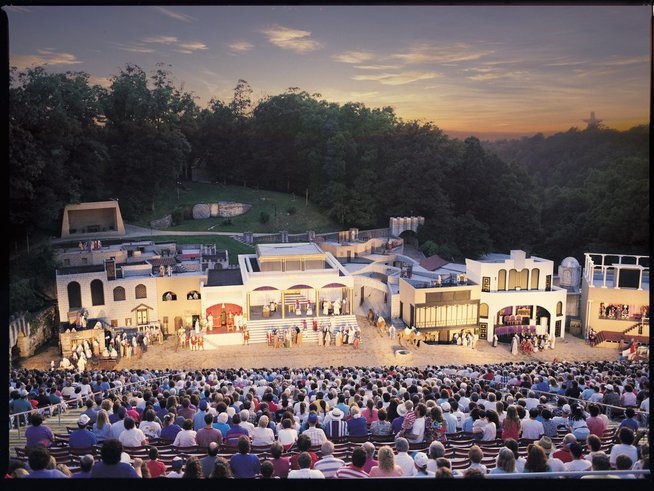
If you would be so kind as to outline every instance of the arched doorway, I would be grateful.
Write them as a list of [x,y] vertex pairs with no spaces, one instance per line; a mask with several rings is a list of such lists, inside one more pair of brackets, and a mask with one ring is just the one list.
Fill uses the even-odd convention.
[[494,332],[498,337],[499,342],[510,343],[514,334],[519,333],[527,334],[544,335],[549,334],[552,320],[549,310],[539,305],[517,305],[515,306],[508,306],[498,309],[492,320],[494,323]]
[[216,329],[226,329],[229,322],[233,320],[233,316],[243,313],[243,308],[239,305],[231,303],[219,303],[206,308],[207,330]]

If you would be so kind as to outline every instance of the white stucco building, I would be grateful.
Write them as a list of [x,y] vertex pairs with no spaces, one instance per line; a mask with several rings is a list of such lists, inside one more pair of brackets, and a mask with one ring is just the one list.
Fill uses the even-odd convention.
[[497,330],[498,336],[508,333],[512,326],[534,326],[537,334],[550,334],[562,339],[565,334],[566,300],[567,290],[553,286],[554,265],[553,261],[536,257],[528,257],[524,251],[512,250],[510,255],[500,254],[489,255],[479,260],[466,259],[466,272],[471,281],[481,286],[479,312],[480,339],[491,339]]

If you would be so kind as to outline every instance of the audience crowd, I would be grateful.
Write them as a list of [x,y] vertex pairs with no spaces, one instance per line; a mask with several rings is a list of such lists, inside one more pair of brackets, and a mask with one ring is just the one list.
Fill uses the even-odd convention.
[[[450,478],[482,478],[497,474],[568,472],[567,477],[595,477],[592,471],[649,469],[648,421],[649,413],[649,364],[616,362],[545,363],[532,362],[414,368],[410,367],[339,367],[304,369],[207,369],[184,372],[147,370],[97,371],[51,370],[15,370],[10,373],[9,414],[26,413],[25,449],[16,449],[17,458],[10,462],[7,477],[93,478],[98,477],[237,478]],[[75,411],[78,426],[65,435],[54,434],[42,413],[54,405],[62,411]],[[72,469],[56,460],[68,450]],[[643,477],[639,474],[619,474],[614,477]]]

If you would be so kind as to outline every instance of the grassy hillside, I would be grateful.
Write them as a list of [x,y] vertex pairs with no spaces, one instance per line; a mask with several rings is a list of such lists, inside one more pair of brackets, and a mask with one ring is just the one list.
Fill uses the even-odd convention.
[[[239,232],[247,231],[258,232],[276,232],[287,229],[290,233],[300,233],[310,230],[325,232],[339,230],[339,226],[323,215],[317,207],[310,202],[306,207],[304,197],[296,196],[294,200],[292,195],[276,192],[259,190],[237,186],[226,186],[214,184],[188,182],[184,184],[186,190],[179,190],[179,202],[176,191],[162,194],[155,203],[156,212],[142,216],[137,225],[148,226],[151,220],[162,217],[180,207],[190,208],[197,203],[214,203],[220,201],[233,201],[251,204],[252,208],[245,214],[231,218],[231,225],[223,225],[225,219],[217,217],[200,220],[186,219],[181,224],[173,226],[169,230]],[[267,224],[262,224],[259,219],[261,211],[268,213],[270,218]],[[296,208],[295,214],[289,214],[287,210],[292,207]]]

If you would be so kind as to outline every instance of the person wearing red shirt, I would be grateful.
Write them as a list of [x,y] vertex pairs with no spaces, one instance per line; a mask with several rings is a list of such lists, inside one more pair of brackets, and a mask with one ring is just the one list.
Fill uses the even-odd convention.
[[591,434],[593,434],[601,438],[604,436],[604,432],[607,428],[606,421],[599,416],[600,414],[599,406],[592,404],[589,408],[590,417],[586,421],[587,426]]
[[141,422],[140,421],[140,415],[136,409],[136,401],[131,401],[130,405],[131,407],[126,412],[127,415],[137,423]]
[[158,460],[158,449],[154,446],[149,449],[148,454],[149,459],[146,463],[151,478],[156,478],[161,476],[165,477],[166,471],[166,465],[162,461]]
[[292,470],[299,470],[300,468],[298,462],[299,455],[303,452],[308,453],[311,457],[311,462],[310,469],[313,469],[316,462],[319,460],[317,454],[310,451],[311,445],[311,441],[309,437],[305,435],[300,435],[297,441],[297,453],[291,457],[290,461]]
[[286,479],[290,471],[291,467],[290,459],[287,457],[282,457],[283,447],[279,443],[275,442],[271,447],[270,452],[272,457],[271,461],[273,465],[273,477],[278,477],[282,479]]
[[562,442],[562,448],[552,454],[552,457],[561,460],[564,464],[572,461],[573,459],[572,455],[570,451],[570,445],[577,441],[576,437],[570,433],[566,434]]

